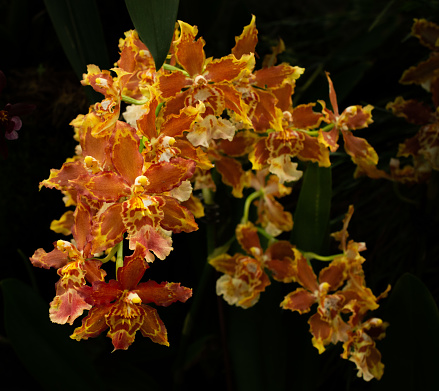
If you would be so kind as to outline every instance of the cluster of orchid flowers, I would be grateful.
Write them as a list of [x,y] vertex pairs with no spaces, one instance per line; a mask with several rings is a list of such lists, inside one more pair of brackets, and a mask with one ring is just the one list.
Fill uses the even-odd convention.
[[[360,253],[366,246],[348,239],[347,227],[354,209],[350,207],[342,230],[333,236],[340,242],[341,253],[326,259],[329,263],[316,277],[310,259],[324,260],[319,255],[301,252],[293,243],[275,238],[293,228],[292,216],[277,199],[291,193],[291,184],[302,177],[297,160],[316,163],[323,168],[331,166],[330,153],[338,150],[340,133],[345,149],[357,167],[357,175],[382,176],[377,168],[378,156],[367,140],[355,136],[353,131],[367,127],[372,121],[372,106],[350,106],[340,113],[333,84],[327,73],[332,111],[322,101],[301,105],[293,107],[292,100],[296,81],[305,70],[285,63],[276,65],[276,54],[267,57],[261,69],[255,70],[256,25],[254,16],[238,38],[230,54],[219,59],[205,58],[203,38],[197,38],[197,28],[178,20],[166,64],[157,71],[152,56],[135,31],[128,31],[119,44],[120,58],[111,72],[90,64],[82,82],[103,95],[103,100],[91,106],[88,114],[79,116],[71,122],[77,143],[76,155],[66,161],[60,169],[51,169],[50,177],[39,184],[63,192],[65,205],[75,207],[50,225],[55,232],[73,237],[72,241],[58,240],[50,253],[39,248],[30,259],[34,266],[56,269],[60,278],[56,285],[56,295],[50,306],[50,319],[59,324],[72,323],[86,311],[86,315],[70,337],[77,340],[95,337],[107,330],[115,349],[128,349],[138,331],[158,344],[168,345],[166,329],[157,312],[156,306],[167,306],[177,301],[184,302],[192,296],[192,290],[177,283],[140,281],[157,256],[162,261],[172,252],[172,234],[198,230],[196,219],[204,215],[204,204],[193,191],[213,194],[216,188],[212,173],[215,169],[236,198],[243,198],[245,189],[249,192],[242,221],[236,228],[236,238],[244,252],[230,255],[224,252],[210,258],[209,263],[223,275],[217,280],[217,291],[229,304],[247,308],[255,305],[272,278],[283,283],[295,283],[301,286],[285,297],[282,308],[307,314],[316,303],[316,311],[309,320],[313,344],[321,354],[329,343],[343,343],[343,358],[353,361],[363,379],[381,378],[384,368],[375,341],[383,337],[387,324],[380,319],[367,317],[387,291],[377,297],[366,286]],[[107,280],[102,264],[115,259],[116,279]],[[257,221],[251,223],[248,212],[251,205],[257,206]],[[261,233],[270,240],[265,250],[259,238]],[[125,239],[131,255],[123,256]]]
[[[439,116],[438,112],[439,104],[439,25],[424,19],[415,19],[412,28],[412,35],[418,38],[421,44],[431,51],[428,59],[406,70],[400,80],[400,84],[415,84],[420,85],[427,91],[431,93],[432,107],[424,102],[413,99],[404,99],[401,95],[392,102],[388,103],[387,108],[393,112],[396,116],[404,118],[408,122],[419,127],[417,133],[399,145],[397,157],[390,162],[390,170],[394,179],[404,183],[418,183],[427,181],[431,175],[431,171],[439,171]],[[412,159],[401,167],[401,160],[406,161]]]

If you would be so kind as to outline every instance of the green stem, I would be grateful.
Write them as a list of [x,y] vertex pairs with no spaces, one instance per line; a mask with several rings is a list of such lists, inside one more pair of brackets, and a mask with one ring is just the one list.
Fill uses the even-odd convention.
[[332,123],[331,123],[327,125],[320,130],[323,132],[327,132],[333,129],[335,125]]
[[162,102],[158,104],[155,111],[155,116],[157,117],[159,114],[161,109],[165,102]]
[[146,98],[142,100],[138,100],[127,96],[122,94],[122,99],[124,102],[133,104],[138,105],[142,105],[148,102],[149,100],[149,98]]
[[184,70],[180,68],[173,66],[169,64],[164,64],[163,67],[163,69],[171,71],[178,71],[182,72],[185,76],[190,77],[190,75]]
[[267,233],[263,228],[257,227],[257,230],[260,234],[268,239],[270,243],[277,241],[278,241],[278,239]]
[[322,261],[329,262],[333,260],[337,257],[344,255],[342,254],[337,254],[326,256],[319,255],[312,252],[302,252],[302,253],[307,260],[314,259]]
[[116,277],[117,275],[118,268],[123,266],[123,260],[124,262],[123,255],[123,240],[116,246],[117,248],[116,267]]
[[241,221],[243,224],[247,223],[248,219],[250,206],[253,201],[258,198],[262,196],[263,196],[264,193],[262,189],[255,192],[254,192],[248,196],[245,202],[244,208],[244,212],[243,217]]
[[102,262],[103,263],[110,261],[118,250],[120,245],[123,242],[120,242],[112,248],[110,252],[106,257],[101,259],[102,258],[91,257],[93,258],[87,258],[87,260],[98,260]]

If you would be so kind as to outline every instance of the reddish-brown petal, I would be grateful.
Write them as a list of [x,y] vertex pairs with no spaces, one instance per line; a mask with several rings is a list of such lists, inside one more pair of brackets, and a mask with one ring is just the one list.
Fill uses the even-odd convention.
[[175,198],[166,196],[167,197],[163,197],[166,202],[162,209],[163,209],[164,217],[160,222],[160,226],[167,230],[170,230],[175,233],[184,232],[188,233],[193,231],[198,230],[198,226],[195,221],[194,217],[190,211],[179,203]]
[[78,193],[87,197],[100,201],[110,202],[114,201],[118,201],[121,197],[130,195],[131,189],[127,182],[117,174],[113,172],[105,171],[107,172],[100,172],[94,175],[83,175],[76,179],[71,181],[72,185],[76,187]]
[[284,82],[288,80],[292,81],[300,77],[304,70],[304,69],[296,66],[294,67],[287,64],[283,64],[275,66],[260,69],[254,73],[255,77],[255,84],[262,88],[271,88],[281,86]]
[[57,269],[62,267],[66,265],[69,261],[68,254],[61,251],[56,248],[47,254],[44,249],[40,248],[35,251],[35,252],[31,258],[29,258],[33,266],[48,269],[51,267],[53,267]]
[[192,296],[192,290],[186,287],[180,286],[180,283],[172,283],[166,282],[158,283],[152,280],[142,283],[140,283],[134,291],[139,295],[143,303],[154,303],[161,306],[168,306],[176,301],[185,302]]
[[145,110],[146,110],[144,114],[137,120],[137,126],[139,131],[146,137],[150,140],[157,137],[156,120],[156,116],[155,112],[158,104],[158,100],[155,96],[154,98],[148,101],[144,106]]
[[84,318],[80,327],[76,328],[70,338],[74,339],[78,341],[82,339],[86,339],[96,337],[108,328],[106,321],[105,315],[108,313],[112,306],[112,304],[108,304],[97,307],[93,307],[89,312],[88,315]]
[[298,288],[293,292],[289,293],[284,299],[281,304],[282,308],[291,310],[292,311],[297,311],[302,314],[310,311],[311,307],[316,301],[315,295],[306,290],[302,288]]
[[168,162],[162,162],[150,165],[144,173],[143,175],[147,177],[149,182],[145,187],[146,193],[154,193],[158,194],[169,191],[178,186],[184,181],[191,178],[195,170],[196,163],[191,160],[183,159],[177,157]]
[[158,343],[162,345],[169,346],[167,338],[167,332],[164,324],[161,320],[154,308],[145,305],[141,305],[144,311],[143,323],[141,325],[140,330],[143,336],[150,338],[153,342]]
[[94,219],[91,234],[91,238],[92,244],[91,253],[98,253],[104,251],[109,248],[113,247],[123,239],[123,235],[126,230],[126,228],[122,220],[122,203],[116,203],[111,205],[101,213]]
[[80,196],[74,214],[73,236],[75,240],[78,250],[83,251],[85,247],[88,242],[88,236],[90,233],[92,221],[92,215],[90,207],[86,201]]
[[256,28],[255,19],[255,15],[252,15],[251,21],[249,25],[245,26],[241,35],[235,38],[235,45],[232,49],[232,53],[237,59],[241,59],[242,55],[253,53],[255,52],[255,48],[257,44],[258,40],[258,31]]
[[333,291],[337,290],[344,282],[346,278],[346,263],[342,261],[338,262],[337,260],[333,260],[329,266],[321,270],[319,274],[319,283],[327,282],[330,286],[329,290]]
[[411,33],[419,39],[421,44],[427,47],[431,50],[438,50],[439,30],[439,26],[432,22],[430,22],[425,19],[414,19],[414,24],[413,24]]
[[335,91],[332,81],[329,75],[329,72],[325,72],[328,81],[329,87],[329,94],[330,100],[332,107],[334,115],[337,117],[339,116],[339,112],[336,94]]
[[162,98],[167,99],[176,96],[183,89],[191,86],[193,82],[192,80],[179,71],[176,71],[170,74],[161,75],[158,80],[158,89]]
[[50,188],[55,188],[58,190],[64,190],[72,187],[70,180],[76,179],[82,175],[88,175],[87,171],[84,167],[82,160],[75,160],[77,161],[64,163],[60,170],[50,169],[50,177],[44,181],[40,182],[40,188],[43,186]]
[[370,144],[366,140],[362,138],[356,137],[351,132],[347,131],[342,131],[344,142],[345,149],[348,154],[353,158],[354,162],[356,158],[364,159],[368,162],[373,165],[377,165],[378,161],[378,156],[376,152]]
[[312,268],[308,263],[304,256],[302,256],[297,259],[297,270],[298,274],[297,277],[300,284],[311,292],[315,292],[319,289],[319,285],[317,281],[317,278]]
[[111,146],[111,157],[115,169],[125,180],[129,185],[133,185],[136,178],[142,174],[143,162],[143,158],[139,151],[139,147],[140,141],[133,128],[128,124],[124,122],[118,121],[115,129],[110,140]]
[[303,129],[309,129],[318,127],[323,119],[323,115],[321,113],[317,113],[312,110],[316,103],[310,103],[308,104],[303,104],[298,106],[293,109],[292,114],[292,120],[293,124],[296,128]]
[[191,77],[202,73],[205,60],[204,46],[205,42],[202,38],[195,40],[196,35],[198,34],[198,30],[196,26],[191,26],[183,21],[178,21],[181,31],[180,37],[176,43],[176,49],[175,56],[179,64],[188,72]]
[[83,267],[85,272],[85,278],[89,283],[93,283],[95,281],[104,281],[104,276],[105,278],[106,274],[105,270],[101,269],[102,262],[97,260],[89,260],[85,262]]
[[260,253],[256,255],[262,256],[263,252],[260,242],[256,227],[250,222],[245,223],[247,224],[239,224],[236,228],[236,236],[238,241],[241,246],[248,254],[253,255],[252,248],[253,248]]
[[267,164],[267,160],[268,160],[270,156],[270,152],[266,145],[267,138],[263,136],[259,141],[255,143],[253,150],[249,154],[249,159],[252,164],[252,168],[255,170],[260,170],[264,168]]
[[308,134],[304,134],[303,145],[303,149],[299,152],[298,157],[302,160],[316,162],[318,163],[320,167],[328,167],[331,165],[330,160],[329,150],[326,145],[321,143],[319,138],[310,136]]
[[241,259],[248,258],[243,255],[238,253],[233,256],[233,257],[229,255],[224,253],[213,258],[209,260],[209,264],[213,266],[216,270],[222,273],[230,275],[234,275],[238,263]]
[[241,163],[234,159],[229,157],[224,156],[219,159],[215,161],[215,166],[217,170],[221,175],[223,183],[232,187],[232,195],[237,198],[243,198],[243,190],[248,184],[246,173],[242,168]]
[[121,295],[123,291],[120,283],[115,280],[111,280],[107,283],[103,281],[97,280],[92,283],[92,286],[83,286],[77,289],[83,296],[87,302],[95,306],[101,306],[110,303],[115,300]]
[[253,145],[256,143],[259,138],[254,132],[247,130],[237,132],[231,141],[223,139],[218,142],[217,146],[218,150],[222,152],[226,155],[230,157],[239,157],[249,153],[253,149]]
[[427,106],[424,102],[420,102],[413,99],[405,100],[400,96],[395,99],[395,102],[390,102],[386,105],[386,109],[391,110],[393,114],[399,117],[405,118],[408,122],[417,125],[425,125],[432,122],[434,116],[430,107]]
[[252,54],[242,56],[239,60],[232,54],[212,61],[207,64],[205,69],[202,75],[210,82],[218,83],[225,81],[231,82],[241,77],[245,72],[250,73],[254,66],[254,55]]
[[117,272],[117,278],[123,290],[133,290],[137,285],[142,278],[148,266],[144,259],[147,251],[145,247],[141,244],[137,243],[133,254],[124,258],[124,266],[119,268]]
[[437,71],[439,68],[439,53],[433,52],[427,60],[419,63],[415,66],[413,66],[406,70],[399,81],[402,84],[413,84],[411,83],[420,84],[435,79],[437,76]]
[[309,318],[308,322],[310,325],[310,330],[313,336],[312,344],[318,349],[320,354],[325,350],[325,346],[330,342],[333,331],[330,324],[321,318],[320,314],[317,312]]
[[161,125],[160,129],[160,133],[166,136],[172,137],[176,137],[183,136],[183,133],[190,130],[198,115],[198,111],[191,107],[182,109],[178,115],[173,115],[167,116],[165,122]]

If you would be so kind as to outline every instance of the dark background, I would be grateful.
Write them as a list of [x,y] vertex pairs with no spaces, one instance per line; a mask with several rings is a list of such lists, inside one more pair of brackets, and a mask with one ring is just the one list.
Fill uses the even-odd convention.
[[[390,157],[395,156],[398,143],[416,132],[416,128],[393,116],[385,110],[385,104],[400,94],[429,102],[429,95],[418,86],[401,86],[398,82],[403,70],[427,58],[429,51],[409,35],[414,18],[424,18],[439,23],[439,5],[437,1],[278,1],[209,1],[181,0],[178,18],[199,28],[199,33],[206,41],[206,56],[220,57],[229,53],[236,37],[255,14],[259,34],[258,54],[261,61],[281,37],[288,48],[278,59],[305,68],[305,73],[297,82],[295,105],[329,98],[324,71],[330,71],[341,108],[354,104],[372,104],[375,123],[366,130],[358,131],[358,135],[367,138],[380,155],[380,167],[386,169]],[[50,168],[60,168],[67,157],[73,156],[75,143],[69,122],[79,114],[88,112],[89,102],[59,43],[43,1],[0,1],[0,33],[2,44],[0,67],[9,82],[0,97],[0,109],[7,103],[27,102],[38,106],[33,113],[24,117],[19,139],[8,143],[9,157],[0,161],[0,279],[15,278],[30,284],[34,278],[41,296],[48,303],[53,299],[56,272],[29,267],[28,258],[40,247],[50,252],[53,242],[60,237],[49,229],[50,222],[60,217],[65,210],[61,195],[57,190],[38,189],[39,182],[49,177]],[[391,183],[363,178],[353,180],[354,168],[349,159],[339,158],[333,170],[333,201],[331,215],[331,231],[340,229],[341,218],[352,202],[356,209],[349,231],[353,240],[367,242],[365,270],[368,285],[377,294],[407,271],[424,281],[435,299],[439,298],[438,277],[438,238],[437,178],[435,174],[429,184],[396,187]],[[204,347],[185,370],[187,387],[201,384],[213,390],[225,388],[224,365],[221,356],[217,304],[213,281],[208,297],[214,305],[206,310],[198,329],[205,335]],[[158,356],[157,363],[148,362],[148,374],[161,382],[163,390],[171,387],[163,366],[175,352],[162,355],[161,350],[139,336],[128,352],[117,352],[108,357],[111,347],[108,338],[84,342],[100,361],[103,373],[108,373],[108,367],[121,365],[119,357],[132,370],[145,351]],[[175,253],[155,270],[157,277],[196,287],[201,271],[190,259],[204,258],[204,249],[194,255],[191,245],[203,240],[204,226],[201,221],[199,231],[190,237],[183,234],[174,236]],[[97,1],[111,64],[118,60],[117,42],[132,25],[123,1]],[[8,361],[0,370],[5,375],[19,368],[22,374],[12,389],[29,389],[25,382],[34,380],[16,356],[0,323],[0,358]],[[172,333],[179,334],[186,310],[184,306],[177,304],[170,316],[161,311],[172,342]],[[352,371],[352,363],[342,363],[338,371]],[[402,201],[400,194],[415,201],[416,205]],[[367,389],[368,385],[354,383],[353,389]],[[166,317],[176,319],[175,326],[166,324]],[[335,372],[341,384],[347,384],[343,377]],[[305,324],[304,339],[310,344]]]

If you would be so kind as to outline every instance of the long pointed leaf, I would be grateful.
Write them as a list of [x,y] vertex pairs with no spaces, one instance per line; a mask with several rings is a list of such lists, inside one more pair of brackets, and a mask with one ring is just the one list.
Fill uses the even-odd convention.
[[179,3],[179,0],[125,0],[126,5],[135,28],[141,39],[148,48],[155,61],[156,69],[160,69],[166,59],[172,41]]
[[104,69],[109,69],[110,63],[98,10],[95,0],[77,0],[73,1],[65,0],[45,0],[45,5],[54,26],[55,30],[67,57],[79,79],[82,79],[82,75],[86,70],[87,64],[94,64]]
[[320,251],[327,232],[330,213],[332,185],[331,169],[319,167],[317,164],[313,163],[307,166],[304,176],[299,198],[294,216],[294,225],[292,235],[292,241],[300,250],[318,252]]

